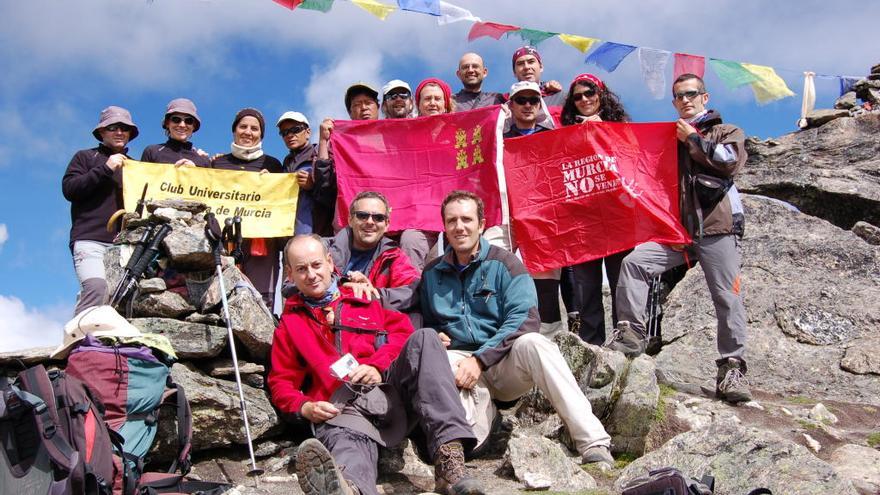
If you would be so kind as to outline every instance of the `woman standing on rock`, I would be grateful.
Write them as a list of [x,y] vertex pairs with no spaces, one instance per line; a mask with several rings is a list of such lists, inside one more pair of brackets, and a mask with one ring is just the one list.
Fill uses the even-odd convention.
[[104,253],[114,238],[118,230],[107,225],[110,218],[118,209],[123,208],[121,187],[123,161],[129,158],[127,144],[137,136],[139,132],[127,109],[110,105],[101,112],[99,122],[91,133],[101,143],[95,148],[78,151],[71,160],[62,179],[62,191],[65,198],[71,202],[71,218],[70,245],[76,273],[81,286],[75,311],[75,315],[89,307],[106,304],[108,292],[103,261]]
[[193,134],[199,130],[200,122],[195,105],[191,100],[184,98],[177,98],[168,103],[162,125],[168,138],[165,143],[150,145],[145,148],[140,161],[154,163],[167,163],[179,166],[192,166],[209,167],[211,162],[207,153],[194,147],[190,140]]
[[[212,162],[211,167],[219,169],[265,173],[283,173],[281,161],[263,153],[262,146],[265,130],[265,121],[262,114],[254,108],[244,108],[237,113],[232,125],[233,141],[231,145],[231,153],[217,157]],[[280,252],[283,247],[280,239],[270,238],[246,239],[241,247],[244,253],[242,269],[260,293],[268,309],[274,312],[274,297],[280,269]]]
[[[576,306],[579,311],[579,319],[578,334],[585,342],[596,345],[603,345],[605,338],[605,317],[602,292],[603,278],[603,262],[610,286],[612,303],[611,307],[613,326],[617,323],[615,294],[622,260],[632,250],[628,250],[580,264],[573,267],[575,288],[574,295],[578,300]],[[572,82],[561,113],[561,121],[564,126],[581,124],[587,122],[625,122],[630,120],[617,95],[594,74],[580,74]]]

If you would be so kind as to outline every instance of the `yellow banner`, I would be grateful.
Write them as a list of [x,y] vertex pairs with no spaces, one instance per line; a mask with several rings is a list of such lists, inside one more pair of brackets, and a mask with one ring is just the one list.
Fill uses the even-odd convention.
[[291,236],[293,233],[299,189],[294,174],[279,174],[223,170],[197,167],[178,167],[168,164],[157,164],[126,160],[123,169],[123,186],[125,209],[133,212],[143,192],[144,184],[149,184],[145,198],[149,200],[168,199],[186,199],[206,203],[215,214],[222,225],[227,217],[241,216],[242,220],[242,233],[244,238],[261,238]]

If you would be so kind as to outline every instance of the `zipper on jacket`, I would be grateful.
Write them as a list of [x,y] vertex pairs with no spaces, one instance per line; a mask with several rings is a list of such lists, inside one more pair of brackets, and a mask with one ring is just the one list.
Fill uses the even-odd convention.
[[472,344],[477,344],[476,338],[471,325],[467,302],[467,289],[465,272],[460,272],[459,277],[461,284],[461,301],[462,307],[461,311],[465,321],[467,331],[470,337]]

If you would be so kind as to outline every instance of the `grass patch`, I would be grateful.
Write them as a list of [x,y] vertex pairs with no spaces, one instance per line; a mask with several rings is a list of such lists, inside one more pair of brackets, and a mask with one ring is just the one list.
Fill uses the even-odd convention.
[[666,399],[675,395],[676,391],[673,387],[663,384],[659,384],[659,398],[657,406],[652,416],[652,420],[655,422],[660,422],[666,419],[667,409]]
[[802,396],[793,396],[785,399],[785,401],[792,404],[803,405],[810,405],[810,406],[814,405],[818,402],[814,399]]
[[796,419],[797,423],[799,424],[804,428],[810,430],[816,430],[820,428],[820,426],[816,423],[810,420],[804,419]]
[[582,469],[595,478],[600,478],[613,480],[617,478],[622,470],[635,460],[638,458],[630,453],[623,453],[615,455],[615,462],[613,468],[604,471],[595,463],[585,464],[581,465]]
[[880,446],[880,432],[876,432],[869,435],[868,434],[867,441],[867,445],[870,447],[875,448],[879,446]]

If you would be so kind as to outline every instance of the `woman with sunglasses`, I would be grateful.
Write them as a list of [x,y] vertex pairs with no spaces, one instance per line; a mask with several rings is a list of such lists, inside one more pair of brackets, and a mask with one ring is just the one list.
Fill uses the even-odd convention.
[[[237,113],[232,124],[233,141],[231,145],[231,152],[214,158],[211,164],[212,168],[260,173],[283,173],[282,163],[274,157],[264,154],[262,144],[265,132],[265,121],[262,113],[253,108],[244,108]],[[280,253],[283,246],[283,238],[256,238],[244,240],[242,247],[244,258],[241,264],[242,270],[260,293],[269,310],[274,312],[274,297],[280,269]]]
[[168,138],[165,143],[150,145],[145,148],[140,161],[154,163],[167,163],[179,166],[191,166],[210,167],[210,158],[207,153],[194,147],[190,141],[191,135],[200,129],[200,122],[195,105],[191,100],[184,98],[177,98],[168,103],[162,125]]
[[[577,265],[573,267],[574,283],[575,287],[574,294],[579,300],[576,305],[579,311],[579,319],[578,334],[585,342],[601,346],[605,339],[605,316],[602,296],[603,272],[602,267],[604,263],[610,288],[612,302],[611,306],[613,326],[617,323],[615,294],[622,260],[632,250],[627,250],[609,256]],[[594,74],[580,74],[572,81],[561,115],[561,121],[564,126],[580,124],[586,122],[598,122],[602,121],[623,122],[630,120],[617,95],[612,91]]]

